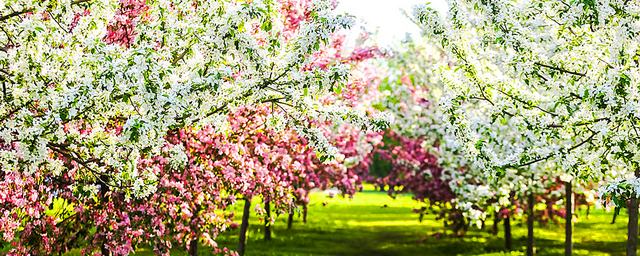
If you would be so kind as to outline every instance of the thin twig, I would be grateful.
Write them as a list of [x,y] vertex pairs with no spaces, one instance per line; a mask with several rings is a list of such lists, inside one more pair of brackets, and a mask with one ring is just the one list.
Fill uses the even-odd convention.
[[69,33],[69,31],[63,27],[53,15],[48,11],[47,12],[52,20],[54,20],[54,21],[61,29],[67,33]]
[[[541,158],[540,158],[515,166],[516,167],[522,167],[530,165],[541,161],[546,160],[557,155],[557,153],[553,153]],[[569,148],[567,152],[570,152],[575,149],[579,147],[592,140],[596,133],[592,133],[592,135],[588,138],[570,148]]]
[[539,62],[535,62],[534,64],[540,66],[558,71],[574,75],[583,77],[587,75],[586,74],[568,70],[556,67],[555,67],[545,64]]

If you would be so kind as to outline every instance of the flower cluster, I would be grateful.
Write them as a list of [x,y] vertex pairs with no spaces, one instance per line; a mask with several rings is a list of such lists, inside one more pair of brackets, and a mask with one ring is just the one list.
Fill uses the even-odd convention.
[[[507,168],[499,172],[487,172],[475,159],[464,157],[465,149],[458,137],[448,129],[449,124],[445,119],[447,111],[454,107],[453,102],[447,95],[447,88],[439,76],[438,66],[453,67],[457,65],[450,60],[441,49],[433,46],[433,41],[426,40],[423,44],[408,39],[395,49],[395,57],[386,61],[389,76],[382,82],[381,89],[385,95],[378,104],[391,112],[395,121],[391,128],[393,132],[387,135],[385,139],[390,150],[392,157],[384,157],[393,165],[386,167],[391,170],[381,182],[388,182],[392,193],[394,186],[415,194],[418,199],[426,198],[428,206],[417,210],[423,215],[429,209],[434,209],[456,233],[464,229],[469,224],[481,224],[487,216],[502,213],[502,217],[523,212],[528,203],[521,200],[531,193],[536,195],[536,202],[546,205],[546,210],[539,212],[536,216],[543,224],[557,216],[564,216],[561,203],[564,197],[564,184],[573,178],[567,172],[551,167],[530,170],[534,171],[535,179],[525,169]],[[589,193],[588,182],[574,182],[575,190],[578,194]],[[426,159],[418,162],[412,159]],[[394,147],[403,149],[394,151]],[[393,182],[389,177],[396,177]],[[557,179],[566,176],[564,180]]]
[[[171,247],[189,248],[197,240],[215,247],[215,235],[233,226],[230,213],[221,212],[240,198],[262,197],[273,202],[281,212],[291,211],[295,196],[316,187],[338,187],[346,194],[353,194],[360,179],[341,162],[346,154],[353,158],[363,150],[355,150],[369,129],[381,130],[389,124],[388,117],[357,101],[356,93],[341,97],[347,87],[362,92],[362,86],[352,86],[352,69],[372,54],[346,62],[336,55],[325,65],[314,65],[325,49],[343,47],[330,45],[335,32],[352,24],[353,17],[333,15],[330,1],[252,1],[248,3],[227,0],[211,1],[168,1],[111,0],[107,1],[2,1],[0,15],[0,78],[2,85],[0,108],[0,174],[5,185],[0,191],[0,203],[4,210],[0,219],[1,240],[12,244],[11,254],[56,254],[85,244],[85,253],[130,254],[139,245],[152,244],[157,254],[166,254]],[[291,11],[300,13],[294,23]],[[333,131],[346,131],[335,136]],[[216,249],[225,254],[234,252]]]
[[630,60],[637,58],[639,23],[638,4],[621,1],[575,1],[570,3],[551,1],[455,1],[449,1],[449,11],[445,20],[441,20],[428,8],[423,6],[415,9],[415,18],[425,31],[452,59],[453,65],[442,65],[439,72],[445,85],[444,96],[440,103],[448,130],[457,140],[468,159],[491,176],[503,176],[509,168],[536,179],[568,174],[580,180],[603,180],[631,176],[639,166],[637,109],[639,98],[637,83],[640,73],[636,63]]
[[108,1],[9,1],[1,14],[4,33],[0,35],[3,90],[0,106],[0,142],[14,145],[9,149],[1,148],[0,159],[3,169],[23,171],[30,174],[42,169],[59,173],[60,163],[48,157],[55,152],[71,161],[83,180],[94,183],[102,174],[111,178],[107,185],[132,192],[132,196],[141,197],[155,181],[146,170],[138,170],[139,161],[160,155],[166,133],[185,127],[213,125],[217,128],[225,128],[226,113],[247,106],[263,103],[274,103],[288,111],[283,121],[308,140],[315,150],[331,158],[337,151],[311,121],[350,122],[358,126],[380,129],[388,125],[388,120],[357,111],[346,105],[337,106],[320,101],[323,97],[345,86],[350,75],[349,66],[339,63],[324,68],[308,67],[321,43],[328,41],[332,33],[351,24],[352,17],[332,15],[330,4],[322,0],[310,3],[305,20],[300,22],[295,35],[286,38],[282,32],[285,20],[280,11],[283,3],[271,1],[253,1],[249,4],[232,1],[190,1],[178,3],[163,0],[153,1],[112,0]]

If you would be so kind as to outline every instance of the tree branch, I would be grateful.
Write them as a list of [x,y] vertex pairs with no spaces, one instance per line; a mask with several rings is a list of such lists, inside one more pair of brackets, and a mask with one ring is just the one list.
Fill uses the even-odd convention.
[[25,9],[21,11],[14,12],[10,14],[3,16],[0,17],[0,22],[4,21],[9,19],[20,15],[25,14],[34,10],[33,8],[29,9]]
[[74,1],[70,4],[74,5],[87,2],[92,1],[90,0],[77,0],[75,1]]
[[534,64],[539,66],[554,70],[570,74],[583,77],[587,75],[586,74],[573,71],[571,71],[561,68],[555,67],[545,64],[539,62],[535,62]]
[[[546,160],[557,155],[557,153],[553,153],[541,158],[540,158],[515,166],[509,166],[512,167],[522,167],[530,165],[541,161]],[[596,133],[592,133],[592,135],[588,138],[570,148],[569,148],[567,152],[570,152],[579,147],[592,140]]]
[[[0,22],[7,20],[14,17],[34,11],[34,8],[27,8],[29,9],[24,9],[20,11],[14,11],[14,12],[4,16],[0,16]],[[92,0],[76,0],[71,3],[71,5],[74,5],[91,1]]]
[[[610,121],[610,119],[608,118],[598,118],[593,120],[581,122],[571,125],[574,126],[580,126],[589,125],[597,122],[604,121]],[[566,126],[562,125],[551,124],[546,127],[555,128],[563,128]]]
[[110,184],[102,179],[100,176],[105,174],[100,173],[96,171],[87,164],[92,163],[100,163],[99,159],[82,160],[75,152],[69,150],[64,144],[60,144],[48,143],[47,147],[53,151],[79,164],[86,169],[100,182],[110,187],[114,187],[120,189],[132,187],[133,186],[118,186],[112,183]]
[[69,31],[63,27],[53,15],[48,11],[47,12],[52,20],[57,24],[59,28],[60,28],[67,33],[69,33]]
[[18,112],[18,111],[32,103],[34,101],[29,101],[27,102],[21,106],[16,108],[12,110],[8,113],[1,117],[0,118],[0,123],[4,122],[4,121],[9,119],[10,116]]
[[546,110],[538,106],[537,106],[530,104],[527,102],[518,98],[518,97],[511,95],[501,90],[497,89],[496,90],[512,99],[516,101],[524,104],[529,106],[530,107],[535,108],[543,112],[552,115],[554,117],[558,115],[554,113]]
[[190,45],[180,54],[173,59],[175,60],[172,60],[172,64],[175,64],[184,58],[185,56],[191,48],[192,44],[188,44]]

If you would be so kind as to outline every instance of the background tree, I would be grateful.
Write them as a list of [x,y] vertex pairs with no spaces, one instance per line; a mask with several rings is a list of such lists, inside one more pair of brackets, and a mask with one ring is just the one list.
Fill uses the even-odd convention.
[[[638,99],[635,92],[637,72],[636,54],[637,40],[635,27],[638,19],[635,3],[616,1],[597,2],[579,1],[568,3],[560,1],[449,1],[451,7],[444,22],[428,7],[420,6],[415,9],[415,17],[423,26],[427,34],[436,40],[457,64],[455,69],[445,68],[441,70],[447,90],[441,104],[452,133],[458,138],[467,156],[489,172],[500,175],[505,169],[550,164],[580,179],[585,179],[621,165],[631,166],[624,176],[633,177],[637,164],[637,118],[634,114]],[[627,254],[636,256],[637,224],[637,200],[634,192],[631,201]],[[517,140],[509,140],[503,137],[511,132]],[[511,128],[501,131],[497,130],[501,123]]]
[[[444,65],[453,67],[457,65],[449,61],[444,52],[433,46],[433,42],[428,40],[419,43],[408,38],[395,48],[395,58],[388,59],[386,63],[389,76],[384,79],[380,89],[386,95],[378,104],[387,108],[395,119],[391,129],[395,132],[386,138],[395,142],[395,147],[405,155],[431,155],[433,167],[420,166],[420,162],[410,161],[396,155],[397,161],[390,157],[386,157],[392,164],[391,171],[408,169],[393,176],[398,187],[430,199],[425,201],[428,206],[415,210],[423,214],[435,209],[456,232],[465,230],[468,225],[475,224],[483,228],[485,218],[494,214],[494,229],[497,233],[497,221],[510,217],[514,213],[528,212],[528,203],[526,199],[530,190],[535,191],[534,204],[545,203],[545,209],[532,215],[533,219],[544,225],[550,221],[556,221],[556,217],[565,217],[565,208],[557,204],[565,197],[565,183],[557,178],[571,179],[570,175],[550,167],[534,169],[537,176],[534,183],[529,176],[532,172],[514,169],[505,170],[501,176],[492,175],[464,157],[462,149],[455,136],[448,131],[443,118],[444,114],[439,104],[442,97],[446,96],[444,84],[437,77],[437,67]],[[507,134],[501,135],[510,140],[507,126],[498,125]],[[434,202],[444,202],[443,206],[433,207]],[[435,198],[440,194],[449,194],[439,200]],[[511,223],[511,218],[505,225]]]

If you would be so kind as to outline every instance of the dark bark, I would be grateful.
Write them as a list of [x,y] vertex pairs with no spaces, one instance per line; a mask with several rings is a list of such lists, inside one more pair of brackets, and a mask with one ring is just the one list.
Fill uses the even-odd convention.
[[270,205],[270,201],[265,201],[265,207],[266,215],[264,221],[265,228],[264,231],[265,231],[264,236],[264,240],[271,240],[271,216]]
[[526,255],[529,256],[533,256],[535,252],[534,247],[534,213],[535,199],[533,193],[528,194],[528,206],[527,227],[528,231],[527,242]]
[[7,20],[13,17],[14,17],[31,12],[34,10],[32,9],[23,9],[25,10],[17,11],[16,11],[4,16],[0,16],[0,22]]
[[191,224],[190,222],[192,232],[194,232],[192,240],[190,241],[188,255],[192,256],[196,256],[198,252],[198,239],[200,235],[199,233],[199,229],[197,224],[199,216],[199,212],[202,208],[198,205],[197,205],[191,219]]
[[547,211],[548,220],[541,220],[539,223],[543,224],[544,227],[548,227],[551,221],[554,221],[557,225],[557,221],[556,220],[555,222],[553,204],[549,201],[552,201],[548,198],[542,198],[546,201]]
[[289,213],[288,220],[288,221],[287,229],[292,229],[293,222],[294,216],[294,214],[293,213]]
[[[636,256],[637,254],[638,227],[638,199],[633,195],[630,200],[628,210],[629,214],[628,229],[628,236],[626,248],[626,256]],[[640,169],[637,168],[635,171],[635,176],[640,178]]]
[[197,255],[198,247],[198,239],[196,238],[190,241],[190,247],[188,253],[188,255],[192,256],[196,256]]
[[[106,200],[111,200],[106,196],[107,192],[108,194],[109,188],[106,184],[108,181],[108,176],[104,175],[101,175],[99,181],[100,188],[99,193],[99,197],[102,204],[102,205],[106,205],[107,204]],[[101,253],[102,256],[110,256],[111,252],[106,248],[105,243],[108,241],[104,240],[100,247]],[[103,232],[107,232],[104,229]]]
[[498,233],[498,224],[500,221],[500,216],[499,212],[498,212],[494,214],[494,220],[492,226],[491,233],[492,231],[493,235],[497,235]]
[[626,249],[627,253],[627,256],[637,256],[637,249],[638,227],[638,200],[632,197],[630,200],[628,212],[629,212],[628,233],[628,237]]
[[250,209],[251,205],[251,200],[249,199],[245,199],[245,203],[242,218],[242,222],[241,224],[239,238],[238,251],[237,251],[240,256],[242,256],[245,254],[246,244],[247,233],[249,224]]
[[307,221],[308,203],[307,205],[305,202],[303,209],[303,223],[306,223]]
[[572,222],[573,212],[573,206],[572,187],[572,183],[568,181],[565,185],[565,211],[566,209],[565,218],[565,256],[572,256],[573,246],[572,238],[573,226]]
[[504,220],[504,227],[505,243],[505,247],[507,251],[511,251],[513,247],[512,246],[512,237],[510,220],[510,216],[507,215],[505,219]]
[[102,244],[101,247],[101,255],[105,256],[109,256],[111,255],[110,251],[106,248],[104,244]]
[[616,218],[618,214],[617,210],[616,212],[615,210],[614,213],[613,218],[611,224],[615,224]]

